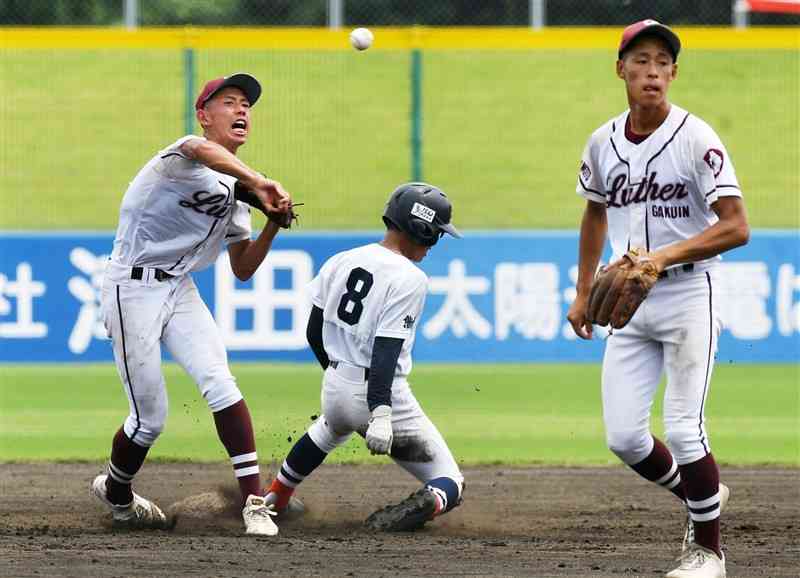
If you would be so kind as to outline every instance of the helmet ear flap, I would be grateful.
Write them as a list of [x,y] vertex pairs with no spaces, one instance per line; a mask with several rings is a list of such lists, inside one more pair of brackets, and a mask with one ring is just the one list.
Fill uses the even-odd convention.
[[423,245],[430,246],[434,245],[438,240],[438,235],[437,228],[432,225],[432,224],[420,219],[413,218],[408,222],[413,234],[412,236]]

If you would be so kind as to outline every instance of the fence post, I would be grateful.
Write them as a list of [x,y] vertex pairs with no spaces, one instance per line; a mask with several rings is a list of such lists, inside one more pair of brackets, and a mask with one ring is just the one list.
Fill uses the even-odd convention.
[[194,90],[195,67],[194,49],[190,47],[184,49],[184,78],[185,92],[184,115],[184,134],[192,134],[194,131]]
[[327,19],[328,27],[332,29],[338,29],[342,27],[344,23],[344,4],[345,0],[328,0],[327,7]]
[[546,0],[529,0],[529,9],[530,25],[532,29],[539,31],[546,25]]
[[413,48],[411,52],[411,149],[412,181],[422,181],[422,69],[422,53],[420,48]]
[[138,0],[124,0],[124,19],[126,28],[131,29],[137,28],[138,24]]
[[748,26],[749,14],[749,3],[745,0],[734,0],[732,6],[732,22],[734,27],[738,29],[746,28]]

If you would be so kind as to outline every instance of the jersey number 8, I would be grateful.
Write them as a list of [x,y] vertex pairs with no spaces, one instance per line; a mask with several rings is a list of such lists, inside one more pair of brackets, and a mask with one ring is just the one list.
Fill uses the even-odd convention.
[[373,275],[368,271],[362,268],[358,267],[352,270],[346,282],[347,291],[342,296],[337,311],[338,317],[350,326],[357,324],[362,314],[364,306],[362,302],[370,290],[373,284]]

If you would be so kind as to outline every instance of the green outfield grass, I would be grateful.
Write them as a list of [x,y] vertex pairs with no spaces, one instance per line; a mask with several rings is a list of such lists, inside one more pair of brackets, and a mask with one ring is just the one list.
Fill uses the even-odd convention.
[[[576,228],[583,202],[573,194],[580,153],[590,132],[626,107],[623,84],[614,76],[614,52],[569,50],[487,51],[425,51],[423,58],[423,177],[442,186],[455,199],[455,218],[464,228]],[[183,134],[183,102],[182,53],[168,50],[8,50],[0,52],[0,64],[7,81],[2,96],[3,143],[0,147],[0,229],[114,229],[122,193],[133,175],[155,151]],[[299,201],[305,201],[303,227],[333,229],[376,228],[388,191],[411,176],[409,138],[409,53],[400,51],[332,52],[215,50],[197,52],[197,82],[237,70],[248,70],[261,78],[266,92],[255,110],[252,140],[241,152],[244,160],[281,180]],[[673,101],[711,122],[726,143],[745,193],[753,227],[800,227],[800,78],[800,54],[796,51],[686,51],[680,58],[680,72],[671,94]]]
[[[618,463],[605,446],[600,410],[599,365],[416,365],[411,381],[418,399],[448,441],[459,462],[467,464],[505,463],[510,464],[540,463],[581,465]],[[59,460],[98,460],[107,458],[112,435],[127,413],[127,404],[113,365],[0,365],[0,461]],[[779,464],[800,467],[798,367],[787,365],[725,365],[717,367],[707,407],[708,427],[717,461],[729,464]],[[233,369],[253,413],[261,461],[280,460],[319,411],[320,370],[312,365],[236,364]],[[214,433],[213,420],[193,384],[176,365],[165,366],[170,400],[170,413],[165,432],[151,453],[152,458],[209,461],[225,460],[225,454]],[[333,454],[331,461],[354,463],[377,463],[388,459],[370,456],[357,436]],[[654,411],[654,431],[661,432],[659,402]]]

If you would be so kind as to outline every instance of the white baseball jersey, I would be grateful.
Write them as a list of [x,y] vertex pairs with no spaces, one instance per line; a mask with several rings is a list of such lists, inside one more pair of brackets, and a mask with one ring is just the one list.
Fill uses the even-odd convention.
[[192,135],[187,135],[161,151],[141,169],[129,186],[124,196],[111,259],[121,265],[159,268],[174,275],[180,275],[205,268],[217,258],[223,243],[232,243],[250,238],[251,230],[249,207],[235,200],[233,194],[235,177],[217,172],[196,161],[186,158],[178,147],[191,138],[203,138]]
[[377,243],[373,243],[334,255],[326,262],[310,285],[312,303],[323,310],[323,343],[330,360],[370,368],[373,342],[376,337],[402,338],[404,342],[398,360],[395,375],[405,377],[411,372],[411,352],[414,342],[416,325],[422,311],[427,291],[427,275],[406,257],[392,251]]
[[[639,144],[632,143],[625,137],[625,127],[629,111],[607,122],[592,134],[584,149],[576,191],[586,199],[606,205],[609,237],[613,253],[612,260],[620,258],[629,248],[640,247],[652,251],[697,235],[719,220],[710,206],[721,196],[742,196],[733,165],[723,144],[712,128],[703,121],[677,106],[673,105],[666,119],[658,129]],[[715,256],[703,262],[717,261],[721,257]]]

